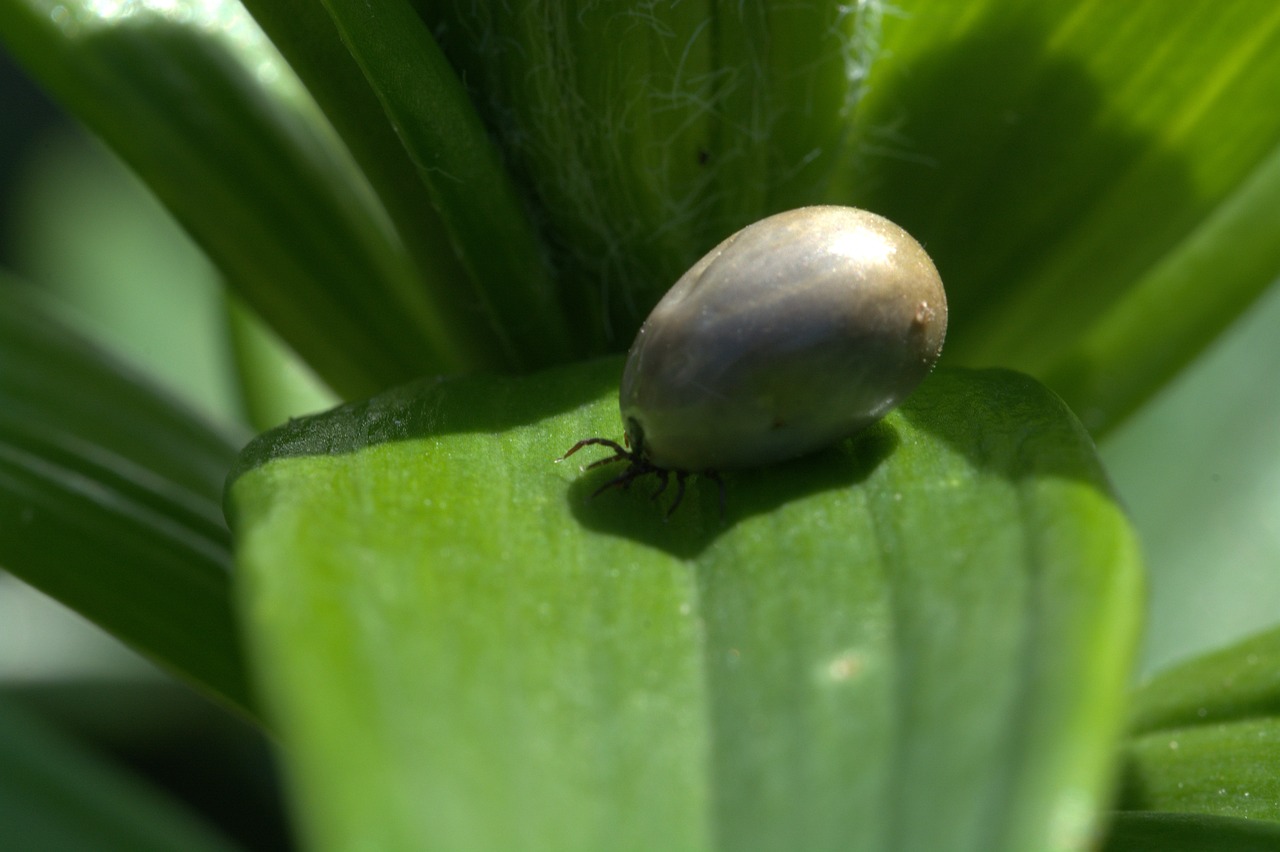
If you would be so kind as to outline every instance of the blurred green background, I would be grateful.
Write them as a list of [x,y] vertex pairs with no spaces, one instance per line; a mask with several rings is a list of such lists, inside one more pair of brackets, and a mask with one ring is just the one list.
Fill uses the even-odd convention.
[[[0,54],[0,207],[0,268],[41,289],[64,319],[123,357],[242,443],[251,435],[236,388],[225,304],[216,271],[136,178],[104,146],[64,116]],[[0,570],[0,709],[30,709],[33,723],[49,723],[94,753],[131,769],[186,802],[247,849],[287,849],[292,844],[270,749],[257,728],[237,721],[74,612]]]

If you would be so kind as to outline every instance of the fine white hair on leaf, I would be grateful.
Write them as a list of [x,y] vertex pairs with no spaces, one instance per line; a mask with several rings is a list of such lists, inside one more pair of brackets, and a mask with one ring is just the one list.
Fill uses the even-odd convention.
[[795,0],[781,4],[721,6],[709,13],[699,4],[653,0],[623,4],[537,0],[491,4],[456,0],[435,12],[434,28],[455,55],[469,56],[467,82],[487,118],[547,240],[571,310],[584,320],[583,332],[605,349],[628,337],[671,280],[724,235],[779,208],[824,201],[831,187],[849,185],[856,161],[849,124],[879,47],[881,21],[889,7],[877,0]]

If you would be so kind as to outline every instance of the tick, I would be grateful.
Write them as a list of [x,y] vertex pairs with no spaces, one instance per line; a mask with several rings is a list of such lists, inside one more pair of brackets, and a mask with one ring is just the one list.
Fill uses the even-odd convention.
[[679,279],[644,322],[628,354],[619,391],[626,446],[605,438],[587,438],[574,445],[560,460],[594,444],[614,451],[586,468],[626,461],[627,469],[595,490],[593,497],[652,473],[660,480],[655,500],[675,474],[677,489],[666,518],[681,504],[688,475],[699,474],[719,483],[722,513],[725,494],[720,471],[761,466],[805,455],[854,434],[884,416],[911,393],[936,364],[945,338],[948,306],[940,276],[922,246],[903,229],[877,214],[849,207],[815,206],[784,212],[745,227],[719,244]]

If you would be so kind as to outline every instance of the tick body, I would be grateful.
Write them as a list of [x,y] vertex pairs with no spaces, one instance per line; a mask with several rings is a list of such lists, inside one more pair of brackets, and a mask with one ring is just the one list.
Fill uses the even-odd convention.
[[665,472],[702,473],[766,465],[819,450],[875,422],[909,395],[934,366],[941,352],[947,321],[946,297],[938,272],[920,244],[895,224],[876,214],[848,207],[820,206],[788,211],[752,224],[723,241],[682,276],[652,311],[630,349],[620,388],[620,408],[629,449],[598,438],[588,442],[610,445],[616,454],[599,462],[630,461],[627,471],[603,487],[624,486],[645,473],[658,473],[665,488]]

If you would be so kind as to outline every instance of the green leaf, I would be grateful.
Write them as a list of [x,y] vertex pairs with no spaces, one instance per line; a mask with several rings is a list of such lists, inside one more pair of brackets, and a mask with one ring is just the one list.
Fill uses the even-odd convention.
[[1280,822],[1280,778],[1275,771],[1280,762],[1280,719],[1270,717],[1162,730],[1130,738],[1123,749],[1124,775],[1118,806],[1130,810],[1154,810],[1192,812]]
[[[509,167],[538,209],[576,334],[589,340],[592,352],[622,349],[658,298],[700,256],[737,229],[778,209],[834,199],[829,188],[850,178],[849,116],[858,96],[879,21],[879,3],[768,3],[567,4],[554,0],[499,5],[417,0],[417,5],[499,140]],[[335,0],[331,8],[361,4]]]
[[1274,365],[1280,364],[1280,287],[1273,287],[1225,337],[1099,447],[1104,463],[1137,528],[1151,576],[1149,618],[1143,644],[1143,671],[1148,674],[1193,655],[1221,647],[1277,625],[1280,606],[1280,504],[1280,440],[1280,395],[1266,392],[1274,383]]
[[497,330],[491,327],[494,317],[471,309],[473,282],[450,241],[450,237],[424,188],[416,167],[357,63],[341,40],[332,19],[322,4],[308,0],[246,0],[245,6],[292,67],[351,152],[386,209],[403,247],[416,263],[423,287],[432,292],[438,314],[449,317],[452,329],[466,327],[475,338],[472,347],[493,349],[488,358],[499,357]]
[[1083,849],[1106,794],[1142,598],[1136,545],[1081,428],[1057,399],[1025,377],[1003,372],[939,372],[886,421],[826,452],[785,465],[727,474],[727,514],[720,518],[716,485],[695,478],[670,524],[642,485],[587,498],[613,474],[553,461],[581,436],[617,436],[616,382],[621,362],[611,359],[517,380],[426,381],[281,428],[248,446],[229,488],[243,608],[263,690],[292,765],[305,831],[318,848],[528,848],[1065,850]]
[[24,279],[56,293],[60,317],[144,371],[215,422],[239,424],[243,421],[226,355],[225,320],[220,310],[224,290],[215,269],[141,182],[101,142],[76,128],[50,133],[25,162],[17,191],[13,193],[6,231],[13,267]]
[[242,302],[229,295],[226,301],[226,323],[232,351],[238,371],[244,411],[255,428],[264,431],[297,416],[314,413],[332,407],[340,402],[275,334]]
[[1280,629],[1257,635],[1234,645],[1199,657],[1162,671],[1136,689],[1130,729],[1137,734],[1195,725],[1256,718],[1280,719]]
[[0,702],[0,825],[4,826],[5,841],[16,848],[76,852],[89,849],[140,852],[171,850],[186,852],[229,852],[235,848],[177,804],[128,775],[90,755],[39,724],[8,701]]
[[220,511],[221,484],[235,456],[235,441],[208,428],[183,408],[117,364],[104,353],[56,325],[10,280],[0,280],[0,566],[64,603],[187,680],[244,710],[250,703],[231,600],[230,539]]
[[13,55],[48,89],[131,165],[205,250],[231,284],[329,383],[346,394],[365,394],[430,370],[453,370],[493,363],[482,318],[454,316],[422,283],[419,272],[362,175],[290,71],[239,6],[230,2],[184,5],[104,4],[87,1],[16,0],[0,4],[0,35]]
[[1280,821],[1280,781],[1275,770],[1280,763],[1280,630],[1274,630],[1168,669],[1141,685],[1136,692],[1131,720],[1132,735],[1124,747],[1125,773],[1119,806],[1129,809],[1181,811]]
[[1206,816],[1199,814],[1135,812],[1117,814],[1102,852],[1207,852],[1272,852],[1280,847],[1280,824],[1262,821]]
[[575,352],[543,249],[498,153],[461,84],[421,20],[405,0],[387,0],[375,5],[349,0],[326,0],[325,4],[343,40],[370,83],[389,120],[409,154],[465,266],[478,286],[468,295],[474,303],[470,309],[490,316],[506,363],[532,367],[563,361]]
[[918,0],[899,5],[903,14],[886,18],[883,61],[874,67],[857,120],[866,170],[850,188],[851,198],[896,220],[927,246],[947,285],[951,310],[947,363],[1012,366],[1046,379],[1096,433],[1115,424],[1182,367],[1280,274],[1280,231],[1273,213],[1280,201],[1280,112],[1271,108],[1280,78],[1280,8],[1268,3],[1223,4],[1205,0],[1180,4],[1175,15],[1164,4],[1055,1],[1021,5],[994,0],[960,3]]

